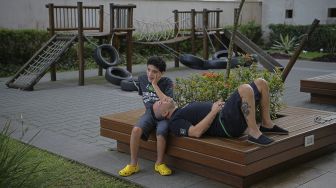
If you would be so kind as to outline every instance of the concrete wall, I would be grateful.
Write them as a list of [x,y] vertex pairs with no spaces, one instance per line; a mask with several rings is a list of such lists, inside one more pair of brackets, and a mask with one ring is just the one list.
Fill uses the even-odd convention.
[[[172,11],[176,9],[179,10],[188,10],[195,9],[200,11],[205,8],[210,9],[220,9],[224,11],[221,14],[221,26],[231,24],[233,23],[234,8],[239,7],[239,1],[217,1],[213,0],[207,1],[185,0],[165,1],[167,0],[97,0],[82,0],[83,5],[104,5],[105,13],[105,30],[109,29],[109,3],[122,4],[135,4],[137,7],[134,13],[134,18],[140,20],[148,22],[161,21],[173,16]],[[40,29],[46,29],[48,26],[48,12],[44,5],[49,3],[53,3],[56,5],[76,5],[77,0],[0,0],[1,5],[0,8],[0,28],[4,28],[21,29],[25,28]],[[242,24],[252,20],[261,25],[261,2],[257,1],[251,1],[245,3],[241,20]]]
[[[306,25],[311,24],[315,18],[319,19],[321,24],[332,23],[332,22],[336,23],[336,18],[328,18],[328,8],[336,8],[336,0],[263,0],[262,15],[262,20],[263,30],[266,31],[269,24],[287,24]],[[293,9],[293,19],[285,19],[285,9]]]

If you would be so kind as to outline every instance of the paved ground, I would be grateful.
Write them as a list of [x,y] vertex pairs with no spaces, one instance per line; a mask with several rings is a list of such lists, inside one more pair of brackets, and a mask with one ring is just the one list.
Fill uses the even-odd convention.
[[[116,152],[116,141],[99,136],[99,116],[138,108],[143,106],[141,99],[136,92],[123,92],[118,87],[110,84],[102,77],[97,77],[97,70],[90,70],[85,73],[85,86],[78,86],[78,72],[59,73],[57,82],[49,82],[49,75],[45,76],[35,87],[35,91],[30,92],[7,88],[4,84],[7,78],[0,78],[0,127],[7,121],[11,120],[12,127],[18,130],[13,137],[19,138],[22,130],[28,129],[23,139],[27,140],[39,131],[32,144],[40,148],[101,170],[105,172],[116,176],[119,169],[129,162],[129,155]],[[284,171],[253,186],[254,187],[333,187],[336,183],[336,151],[308,163],[300,164],[293,168]],[[332,111],[336,111],[336,105],[326,105],[310,104],[309,99],[309,94],[299,92],[299,79],[306,78],[336,72],[336,63],[321,63],[305,61],[298,61],[289,75],[287,80],[284,101],[289,105]],[[142,172],[125,179],[147,187],[229,187],[223,184],[189,173],[176,169],[174,175],[167,177],[161,177],[153,171],[153,162],[145,160],[140,160]],[[184,68],[170,68],[166,75],[173,78],[180,77],[185,77],[191,73],[201,72]],[[144,66],[134,66],[134,74],[139,74],[144,70]],[[284,60],[279,62],[286,64]]]

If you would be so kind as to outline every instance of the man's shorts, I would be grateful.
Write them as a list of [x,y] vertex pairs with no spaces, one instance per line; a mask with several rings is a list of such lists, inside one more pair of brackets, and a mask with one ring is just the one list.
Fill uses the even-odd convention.
[[145,114],[143,114],[138,122],[137,121],[136,127],[137,127],[141,128],[143,132],[140,138],[146,141],[147,141],[151,132],[156,128],[156,135],[160,135],[166,138],[166,137],[168,133],[168,121],[166,120],[162,120],[158,121],[155,119],[153,117],[151,113],[150,109],[146,109]]
[[[224,107],[220,113],[220,117],[223,123],[225,130],[229,135],[226,136],[231,137],[238,137],[242,135],[246,129],[247,128],[247,124],[244,116],[241,110],[242,101],[240,96],[238,92],[238,90],[236,90],[229,98],[225,103]],[[259,103],[261,96],[254,82],[253,82],[249,84],[253,89],[254,93],[254,96],[256,104]]]

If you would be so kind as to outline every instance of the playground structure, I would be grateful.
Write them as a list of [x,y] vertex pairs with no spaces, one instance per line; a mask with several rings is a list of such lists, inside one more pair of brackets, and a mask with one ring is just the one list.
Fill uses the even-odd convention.
[[[214,10],[203,9],[202,11],[197,11],[193,9],[189,11],[182,11],[174,10],[173,23],[173,36],[162,41],[157,38],[150,41],[133,41],[132,34],[136,31],[133,25],[133,9],[137,7],[134,5],[118,5],[111,3],[109,8],[110,24],[109,32],[104,32],[104,6],[83,6],[82,2],[78,2],[76,6],[56,6],[51,3],[45,6],[49,9],[49,26],[48,30],[52,39],[47,42],[6,84],[8,87],[26,90],[33,90],[34,86],[46,73],[50,68],[51,78],[52,81],[56,81],[56,70],[55,66],[58,60],[74,43],[78,44],[77,49],[79,69],[79,77],[78,81],[79,85],[84,85],[84,42],[89,41],[88,37],[94,37],[98,39],[100,44],[107,40],[113,39],[113,43],[118,49],[121,37],[126,37],[126,67],[129,72],[132,72],[132,63],[133,43],[139,43],[145,45],[158,45],[172,52],[175,56],[175,67],[179,67],[179,55],[180,57],[179,43],[190,39],[192,54],[196,54],[196,38],[202,38],[203,42],[203,59],[207,60],[209,56],[209,43],[213,46],[210,35],[214,35],[218,39],[223,31],[226,37],[227,35],[220,26],[220,13],[223,11],[218,9]],[[260,58],[260,62],[269,70],[274,70],[274,67],[282,66],[265,53],[252,42],[242,35],[238,35],[234,40],[242,50],[251,53],[257,53]],[[98,76],[102,76],[102,66],[99,66]],[[167,47],[168,44],[173,45],[173,48]],[[218,42],[215,46],[219,46]]]
[[[76,42],[78,43],[77,54],[78,54],[79,70],[79,85],[84,85],[84,59],[83,55],[84,44],[84,31],[86,31],[85,36],[90,36],[97,37],[101,40],[109,35],[109,33],[103,33],[103,18],[104,20],[103,12],[104,8],[103,5],[97,6],[83,6],[82,2],[78,2],[76,6],[56,6],[51,3],[45,6],[49,11],[49,26],[48,30],[50,34],[51,38],[46,44],[42,46],[40,50],[36,52],[33,56],[6,84],[9,88],[17,88],[25,90],[33,90],[34,85],[43,77],[50,68],[51,78],[52,81],[56,81],[56,70],[55,65],[60,57]],[[101,67],[98,74],[101,75]],[[61,31],[65,33],[57,33]]]

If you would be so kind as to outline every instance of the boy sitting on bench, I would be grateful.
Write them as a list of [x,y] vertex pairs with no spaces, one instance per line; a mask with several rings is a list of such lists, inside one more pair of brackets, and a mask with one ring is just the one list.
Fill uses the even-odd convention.
[[147,141],[150,134],[152,130],[156,129],[157,145],[157,159],[154,168],[155,171],[164,176],[172,173],[170,169],[163,163],[163,158],[166,146],[166,139],[168,131],[168,122],[164,120],[157,121],[152,115],[150,110],[155,101],[163,100],[167,100],[166,98],[173,97],[173,83],[170,78],[165,77],[161,77],[166,70],[166,64],[162,58],[155,56],[152,57],[147,60],[147,68],[146,75],[139,76],[138,80],[140,85],[138,94],[142,96],[143,102],[146,108],[145,114],[143,114],[138,122],[132,130],[131,134],[130,143],[130,147],[131,159],[130,164],[126,165],[123,169],[119,171],[119,175],[124,176],[129,176],[139,171],[140,169],[138,162],[138,154],[140,143],[140,138]]

